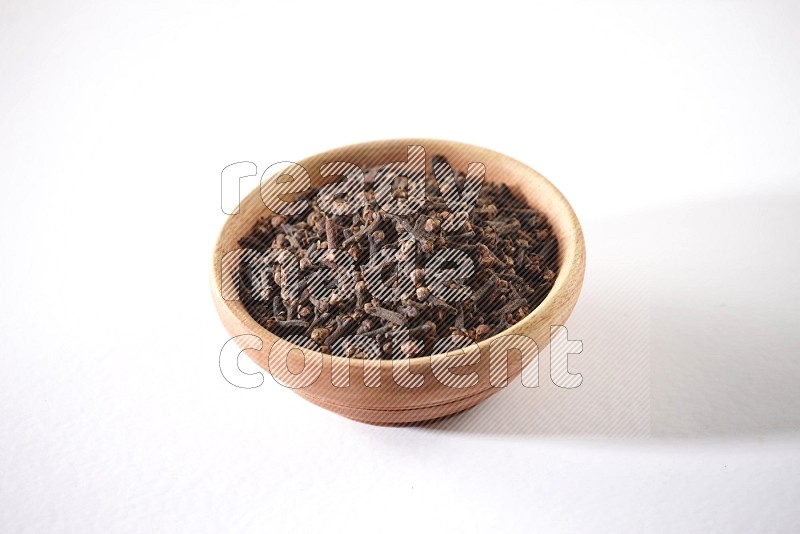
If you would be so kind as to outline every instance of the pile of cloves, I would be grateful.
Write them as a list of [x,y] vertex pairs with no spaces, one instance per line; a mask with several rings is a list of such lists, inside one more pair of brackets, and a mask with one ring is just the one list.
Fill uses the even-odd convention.
[[[296,260],[296,273],[276,262],[242,262],[239,268],[239,297],[254,320],[275,334],[321,352],[356,357],[401,358],[426,355],[489,338],[524,318],[545,299],[557,276],[558,244],[546,219],[501,182],[502,176],[482,183],[473,205],[453,232],[448,222],[454,215],[432,170],[449,164],[443,156],[434,156],[424,177],[424,203],[410,215],[395,215],[378,206],[374,186],[377,180],[391,180],[393,199],[406,199],[411,176],[395,173],[382,175],[379,166],[365,171],[364,189],[357,193],[364,205],[355,213],[337,215],[325,214],[312,190],[304,211],[292,216],[274,215],[260,219],[239,243],[244,248]],[[467,277],[445,281],[439,275],[437,288],[432,285],[431,264],[457,271],[447,261],[445,250],[471,263]],[[344,274],[352,288],[343,289],[341,278],[314,277],[322,270]],[[466,186],[467,175],[454,169],[454,184],[461,192]],[[377,349],[377,354],[364,354],[358,341],[368,339]],[[286,290],[290,282],[296,284],[295,292]]]

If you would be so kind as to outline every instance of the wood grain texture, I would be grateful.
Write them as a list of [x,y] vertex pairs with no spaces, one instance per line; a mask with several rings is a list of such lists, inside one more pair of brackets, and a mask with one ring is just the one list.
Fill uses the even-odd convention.
[[[293,390],[304,398],[322,407],[350,418],[373,424],[403,424],[438,418],[470,408],[503,388],[491,386],[489,370],[489,348],[501,335],[522,334],[535,341],[542,354],[550,343],[550,325],[563,325],[577,301],[585,272],[585,246],[581,227],[573,210],[561,193],[545,178],[529,167],[511,158],[484,148],[448,141],[421,139],[398,139],[364,143],[336,149],[298,161],[310,173],[313,187],[324,183],[319,176],[319,166],[330,161],[347,161],[359,165],[362,169],[396,161],[406,161],[408,145],[420,145],[425,148],[429,171],[431,155],[443,154],[455,169],[465,170],[470,162],[482,162],[486,167],[486,181],[501,181],[547,217],[559,244],[559,273],[552,289],[543,302],[524,319],[498,335],[478,343],[481,355],[479,362],[452,370],[457,373],[477,373],[477,382],[469,388],[453,388],[443,385],[433,373],[433,369],[446,365],[448,354],[412,358],[408,363],[411,372],[421,374],[424,381],[419,388],[404,387],[393,380],[393,367],[406,364],[388,360],[350,360],[305,349],[305,359],[299,350],[290,351],[286,357],[289,368],[296,372],[304,367],[306,361],[321,361],[322,369],[318,379],[306,387]],[[240,213],[229,218],[221,230],[214,250],[211,275],[212,297],[223,324],[231,336],[254,335],[263,341],[262,349],[245,352],[261,367],[269,373],[269,353],[278,338],[253,320],[240,301],[221,298],[222,260],[225,253],[239,248],[238,239],[247,234],[258,218],[269,214],[261,199],[261,191],[257,188],[242,201]],[[347,387],[335,387],[330,379],[333,365],[338,369],[349,365],[349,383]],[[508,381],[515,379],[522,370],[520,359],[513,352],[508,359]],[[362,377],[380,375],[380,387],[368,387]],[[275,179],[262,181],[262,187],[271,187]],[[253,345],[239,344],[244,349]]]

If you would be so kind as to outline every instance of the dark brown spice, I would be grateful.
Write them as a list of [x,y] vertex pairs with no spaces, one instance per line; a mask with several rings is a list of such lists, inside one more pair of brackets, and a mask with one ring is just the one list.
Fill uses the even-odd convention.
[[[558,277],[558,243],[546,218],[503,184],[485,181],[470,212],[449,206],[453,186],[459,192],[465,191],[467,175],[452,168],[442,155],[434,155],[425,178],[425,202],[418,211],[405,216],[384,212],[376,201],[375,180],[391,180],[391,198],[409,198],[409,181],[416,177],[400,174],[380,175],[375,168],[366,170],[365,191],[357,193],[365,204],[355,213],[329,216],[322,212],[313,194],[304,196],[309,202],[305,211],[293,216],[274,215],[260,219],[238,244],[261,254],[275,249],[294,257],[302,284],[294,294],[288,291],[289,268],[276,260],[269,263],[243,261],[240,266],[239,297],[256,322],[280,336],[307,335],[326,354],[345,346],[343,356],[358,352],[343,341],[350,337],[374,342],[383,359],[430,354],[438,340],[449,339],[458,343],[487,339],[514,325],[543,301]],[[474,266],[470,275],[460,280],[442,279],[425,267],[444,248],[468,255]],[[350,272],[349,287],[337,279],[321,284],[310,279],[327,273]],[[448,172],[455,180],[438,182]],[[462,223],[448,232],[455,217]],[[378,254],[386,254],[377,265],[373,259]],[[378,299],[376,277],[381,286]]]

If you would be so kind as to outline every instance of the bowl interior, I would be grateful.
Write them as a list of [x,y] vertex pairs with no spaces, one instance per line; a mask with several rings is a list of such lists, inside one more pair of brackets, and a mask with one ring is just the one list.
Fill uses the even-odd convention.
[[[565,300],[563,292],[579,290],[582,281],[585,255],[582,232],[574,212],[564,197],[548,180],[531,168],[512,158],[484,148],[450,141],[422,139],[400,139],[372,142],[348,146],[328,151],[297,162],[309,172],[312,187],[318,187],[337,179],[322,179],[319,170],[321,165],[334,161],[345,161],[353,163],[365,170],[371,167],[408,159],[408,145],[424,146],[427,171],[431,172],[430,159],[433,154],[443,154],[455,169],[466,170],[470,163],[479,162],[486,166],[486,181],[505,183],[509,188],[546,217],[558,242],[558,275],[547,297],[523,320],[496,336],[477,342],[482,351],[497,337],[525,327],[532,321],[545,320],[552,315],[552,309]],[[249,232],[258,219],[272,214],[263,203],[260,189],[255,189],[242,200],[239,214],[230,217],[221,230],[214,252],[213,281],[214,291],[221,292],[222,270],[222,258],[227,252],[241,248],[237,241]],[[255,321],[239,300],[225,300],[224,305],[233,317],[241,323],[244,329],[260,337],[267,346],[279,339]],[[273,175],[262,176],[262,189],[274,187]],[[391,360],[376,360],[375,362],[391,363]],[[339,358],[336,356],[322,355],[326,358]],[[424,356],[411,359],[431,358]]]

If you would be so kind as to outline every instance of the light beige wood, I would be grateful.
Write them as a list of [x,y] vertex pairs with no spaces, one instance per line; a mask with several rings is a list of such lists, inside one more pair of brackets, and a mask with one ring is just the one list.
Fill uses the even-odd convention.
[[[447,141],[422,139],[399,139],[372,142],[342,147],[298,161],[311,174],[312,186],[323,183],[319,175],[319,166],[330,161],[349,161],[364,168],[407,159],[407,145],[420,145],[425,148],[428,165],[433,154],[443,154],[456,169],[466,169],[470,162],[482,162],[486,167],[486,180],[504,183],[547,216],[559,243],[559,273],[551,291],[542,303],[524,319],[502,333],[478,343],[481,354],[479,362],[452,370],[457,373],[477,372],[478,380],[474,386],[463,389],[446,387],[433,375],[432,366],[441,366],[448,355],[435,355],[410,359],[410,371],[423,375],[424,383],[418,388],[403,387],[392,379],[393,366],[401,364],[386,360],[350,360],[306,350],[307,361],[322,361],[322,372],[317,380],[302,389],[290,388],[307,400],[346,417],[373,424],[403,424],[438,418],[470,408],[503,388],[491,386],[489,371],[489,346],[502,335],[522,334],[534,340],[541,354],[545,354],[550,341],[550,325],[563,325],[578,299],[585,271],[585,246],[581,227],[569,203],[551,183],[536,171],[509,157],[480,147]],[[262,202],[260,189],[256,189],[243,199],[239,214],[231,216],[222,228],[214,250],[211,281],[213,299],[223,324],[232,337],[246,334],[255,335],[263,341],[262,349],[245,352],[268,373],[268,353],[278,338],[254,321],[239,300],[226,300],[221,297],[222,258],[225,253],[239,248],[237,240],[248,233],[257,218],[270,214]],[[350,374],[348,387],[334,387],[330,370],[335,363],[337,369],[349,364]],[[296,349],[286,356],[289,369],[295,372],[303,368],[306,360]],[[508,383],[519,375],[522,369],[520,359],[513,354],[508,359]],[[367,387],[363,378],[365,371],[371,376],[380,373],[380,387]],[[265,187],[271,187],[275,180],[265,180]]]

